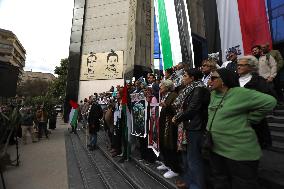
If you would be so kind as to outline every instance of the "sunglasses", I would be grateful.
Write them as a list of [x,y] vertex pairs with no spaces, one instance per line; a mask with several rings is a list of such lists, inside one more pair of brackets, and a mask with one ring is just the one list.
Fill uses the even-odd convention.
[[221,77],[218,76],[212,76],[211,75],[210,80],[213,81],[217,79]]

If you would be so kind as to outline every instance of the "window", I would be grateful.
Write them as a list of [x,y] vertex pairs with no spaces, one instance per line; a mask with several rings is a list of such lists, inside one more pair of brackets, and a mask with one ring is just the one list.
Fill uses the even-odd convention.
[[276,43],[284,42],[284,1],[282,0],[267,0],[268,13],[270,22],[270,24],[272,35],[273,42]]

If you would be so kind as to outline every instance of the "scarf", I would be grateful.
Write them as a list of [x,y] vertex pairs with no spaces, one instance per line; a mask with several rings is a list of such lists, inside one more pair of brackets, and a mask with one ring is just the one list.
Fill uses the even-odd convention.
[[194,81],[189,85],[188,85],[184,88],[176,99],[173,104],[174,109],[175,107],[176,112],[178,112],[183,109],[182,108],[183,103],[187,96],[191,94],[193,90],[197,87],[206,87],[202,81],[200,80],[196,81]]
[[[189,85],[187,85],[179,95],[175,101],[174,100],[173,106],[175,109],[177,113],[182,112],[183,111],[182,107],[185,100],[193,91],[196,87],[206,87],[204,83],[203,82],[199,80],[200,81],[194,81]],[[183,124],[183,122],[182,122],[178,124],[178,131],[177,146],[177,150],[180,151],[186,151],[186,144],[188,144],[187,132]]]

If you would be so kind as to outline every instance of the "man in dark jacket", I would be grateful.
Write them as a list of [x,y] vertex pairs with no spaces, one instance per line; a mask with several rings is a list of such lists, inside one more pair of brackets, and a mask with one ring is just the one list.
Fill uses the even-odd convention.
[[102,119],[103,115],[103,111],[100,105],[98,104],[97,99],[93,99],[93,102],[90,109],[89,114],[88,120],[89,126],[90,141],[89,148],[90,150],[94,150],[96,146],[97,140],[97,132],[99,131],[100,125],[100,119]]
[[228,63],[229,64],[225,67],[228,69],[234,72],[237,72],[237,60],[238,56],[237,58],[238,54],[237,51],[235,49],[231,49],[228,53],[228,59],[232,62]]

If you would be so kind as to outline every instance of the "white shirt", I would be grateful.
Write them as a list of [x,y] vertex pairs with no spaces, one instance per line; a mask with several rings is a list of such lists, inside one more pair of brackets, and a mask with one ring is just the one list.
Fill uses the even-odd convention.
[[227,61],[223,62],[223,64],[221,66],[221,68],[226,68],[228,64],[232,62],[233,61]]
[[204,75],[202,79],[202,80],[206,87],[207,85],[208,87],[208,81],[210,80],[211,76],[211,74],[206,75],[208,76]]
[[252,79],[252,75],[249,73],[243,76],[240,76],[239,81],[241,87],[243,87]]

